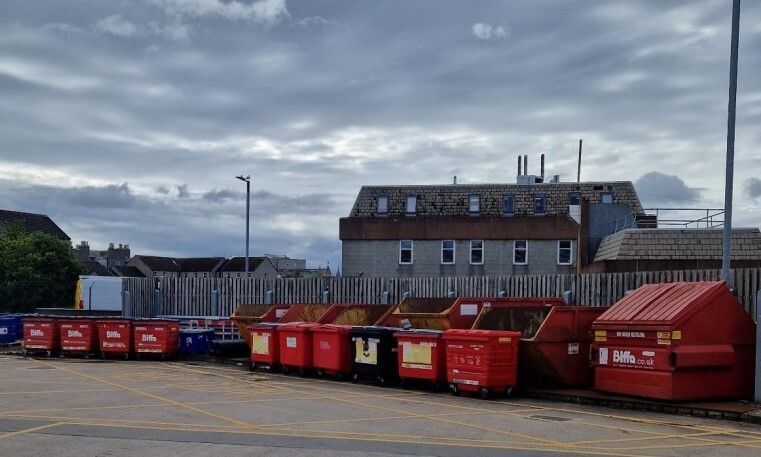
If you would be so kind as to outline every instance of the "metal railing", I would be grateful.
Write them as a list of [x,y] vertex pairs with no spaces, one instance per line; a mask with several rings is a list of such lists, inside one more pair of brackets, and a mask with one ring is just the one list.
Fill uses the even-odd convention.
[[725,209],[717,208],[645,208],[642,213],[631,213],[618,219],[613,222],[613,233],[630,228],[678,228],[709,229],[724,228]]

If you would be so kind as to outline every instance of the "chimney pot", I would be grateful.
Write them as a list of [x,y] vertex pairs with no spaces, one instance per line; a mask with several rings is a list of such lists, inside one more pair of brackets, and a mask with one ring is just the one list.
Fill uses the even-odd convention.
[[545,154],[541,154],[540,159],[540,177],[542,182],[544,182],[545,172]]
[[520,176],[522,176],[523,175],[522,170],[522,160],[520,154],[518,157],[518,171],[517,175]]
[[524,175],[528,175],[529,174],[528,169],[528,155],[524,155],[524,161],[523,165],[524,171]]

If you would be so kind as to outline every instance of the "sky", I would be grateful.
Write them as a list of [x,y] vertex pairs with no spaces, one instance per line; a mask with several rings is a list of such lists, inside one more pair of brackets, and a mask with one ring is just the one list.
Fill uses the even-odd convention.
[[[109,242],[130,244],[133,254],[185,256],[231,256],[244,254],[245,186],[235,175],[252,175],[252,254],[285,254],[308,259],[310,266],[340,265],[339,217],[347,216],[361,185],[450,183],[454,174],[460,183],[515,182],[517,155],[529,154],[529,171],[538,174],[538,154],[547,155],[547,174],[575,180],[578,138],[584,138],[583,180],[633,180],[645,207],[723,207],[731,2],[724,0],[531,1],[223,0],[1,0],[0,5],[0,208],[49,214],[72,238],[102,250]],[[735,184],[735,225],[758,227],[761,220],[761,3],[744,1],[741,25]]]

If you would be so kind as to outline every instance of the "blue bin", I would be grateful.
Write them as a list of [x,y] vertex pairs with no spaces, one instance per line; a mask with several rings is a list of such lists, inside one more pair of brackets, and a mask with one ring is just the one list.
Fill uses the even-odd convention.
[[211,348],[214,337],[214,329],[180,329],[179,336],[179,350],[181,356],[190,357],[207,354],[211,352]]
[[23,339],[23,330],[22,315],[18,314],[6,314],[4,315],[0,315],[0,344],[11,344]]

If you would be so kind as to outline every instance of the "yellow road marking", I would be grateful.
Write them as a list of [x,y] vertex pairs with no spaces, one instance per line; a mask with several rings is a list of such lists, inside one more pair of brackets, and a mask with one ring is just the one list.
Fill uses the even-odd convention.
[[0,395],[11,395],[15,396],[26,395],[59,394],[80,393],[88,394],[89,393],[98,393],[118,391],[118,389],[88,389],[86,390],[49,390],[27,391],[0,392]]
[[243,427],[249,427],[253,425],[249,423],[206,411],[202,409],[177,401],[137,389],[130,387],[121,385],[117,383],[75,371],[52,363],[34,360],[39,363],[67,372],[76,376],[113,386],[135,394],[144,396],[200,414],[211,417]]
[[48,424],[44,425],[17,431],[4,434],[0,436],[0,440],[6,439],[12,437],[35,432],[54,427],[64,424],[61,421],[56,423]]

